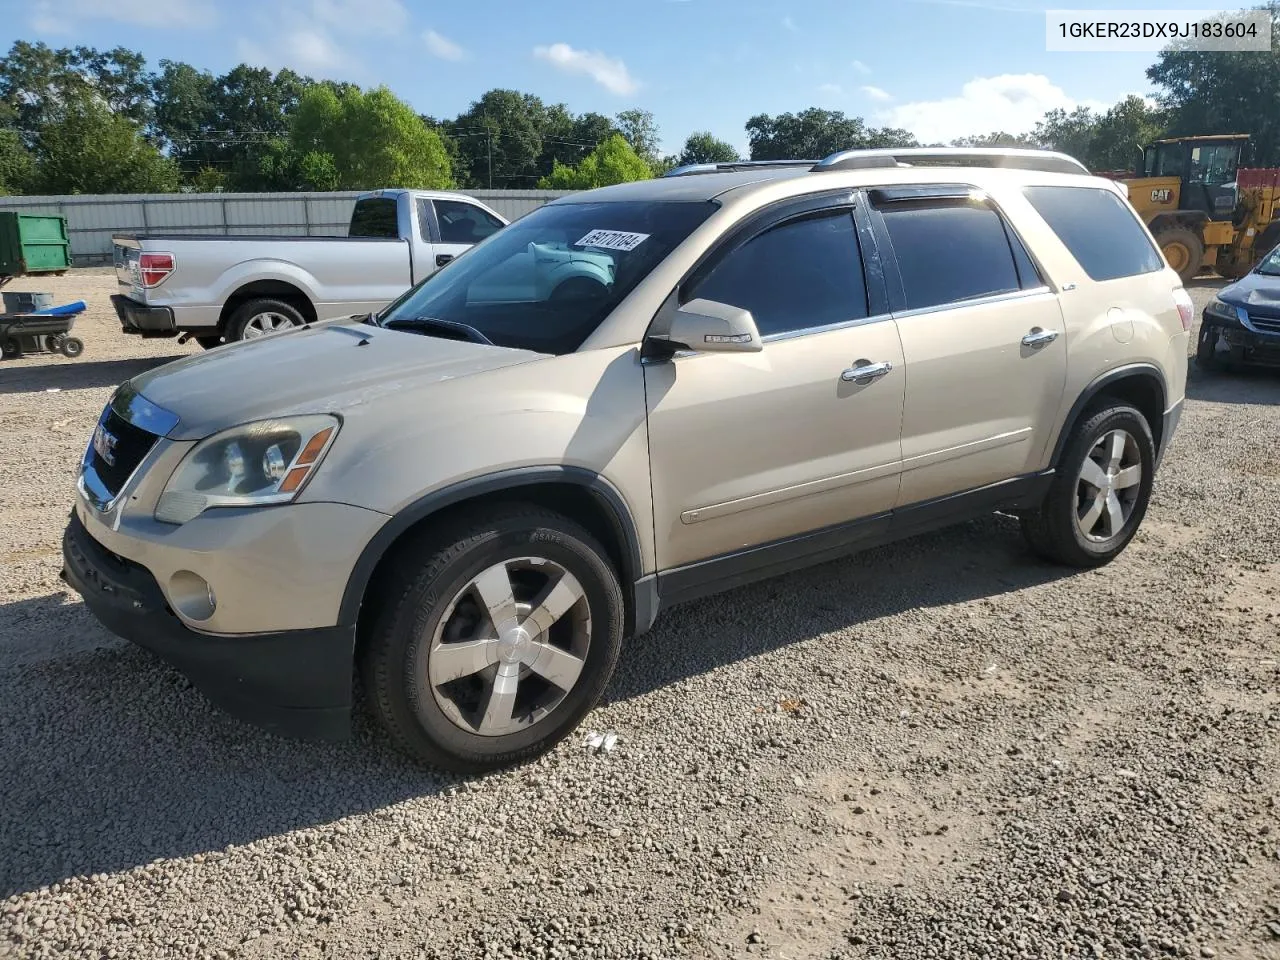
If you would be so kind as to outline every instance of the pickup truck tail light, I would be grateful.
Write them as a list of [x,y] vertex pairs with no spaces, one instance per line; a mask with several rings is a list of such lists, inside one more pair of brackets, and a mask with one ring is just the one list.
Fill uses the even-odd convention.
[[170,253],[156,252],[141,252],[139,259],[139,270],[144,288],[152,288],[161,284],[173,273],[175,266],[174,256]]
[[1194,315],[1194,305],[1190,296],[1184,288],[1176,287],[1173,292],[1173,298],[1178,310],[1184,331],[1190,331],[1193,323]]

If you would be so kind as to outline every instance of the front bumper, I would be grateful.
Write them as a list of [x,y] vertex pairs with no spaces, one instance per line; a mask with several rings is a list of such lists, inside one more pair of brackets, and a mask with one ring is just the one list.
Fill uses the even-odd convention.
[[1225,349],[1225,358],[1237,363],[1273,367],[1280,366],[1280,334],[1259,332],[1248,328],[1239,323],[1227,323],[1205,314],[1202,318],[1201,337],[1216,336],[1216,349]]
[[124,295],[118,294],[109,297],[121,323],[122,332],[154,337],[176,336],[177,330],[173,310],[166,306],[149,306]]
[[63,537],[64,580],[82,596],[87,607],[107,630],[158,655],[184,674],[198,690],[229,714],[282,734],[304,738],[345,739],[350,735],[355,625],[327,627],[238,636],[211,636],[189,629],[170,609],[155,578],[145,567],[112,553],[92,537],[74,510]]

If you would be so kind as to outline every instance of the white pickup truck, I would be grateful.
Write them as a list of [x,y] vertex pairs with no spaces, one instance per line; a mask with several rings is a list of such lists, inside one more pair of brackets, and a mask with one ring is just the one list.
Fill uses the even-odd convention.
[[324,319],[369,313],[380,309],[476,243],[505,226],[508,221],[476,199],[462,194],[386,189],[357,197],[346,237],[198,236],[175,234],[113,235],[114,262],[120,290],[112,299],[124,332],[149,337],[191,336],[206,348]]

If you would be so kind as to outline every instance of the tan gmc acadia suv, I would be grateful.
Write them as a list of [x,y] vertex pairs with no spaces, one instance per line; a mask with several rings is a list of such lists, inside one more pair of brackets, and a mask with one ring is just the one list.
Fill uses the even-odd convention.
[[238,716],[292,735],[346,737],[356,676],[394,742],[417,759],[456,770],[481,771],[537,755],[568,734],[601,697],[625,638],[643,634],[670,605],[996,510],[1018,514],[1034,552],[1064,565],[1097,566],[1114,558],[1136,533],[1182,407],[1193,305],[1119,187],[1060,154],[1025,151],[850,151],[819,161],[681,168],[671,176],[564,196],[496,232],[374,316],[322,322],[176,361],[123,383],[105,409],[83,457],[78,496],[64,539],[64,576],[106,628],[168,659],[211,699]]

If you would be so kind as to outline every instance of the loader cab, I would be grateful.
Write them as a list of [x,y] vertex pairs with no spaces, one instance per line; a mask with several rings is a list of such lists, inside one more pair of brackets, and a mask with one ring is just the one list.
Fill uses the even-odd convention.
[[1203,213],[1212,221],[1231,221],[1237,202],[1236,175],[1240,165],[1242,151],[1249,139],[1248,134],[1237,135],[1190,137],[1160,140],[1153,143],[1144,150],[1142,178],[1175,178],[1179,181],[1178,196],[1169,198],[1176,209]]

